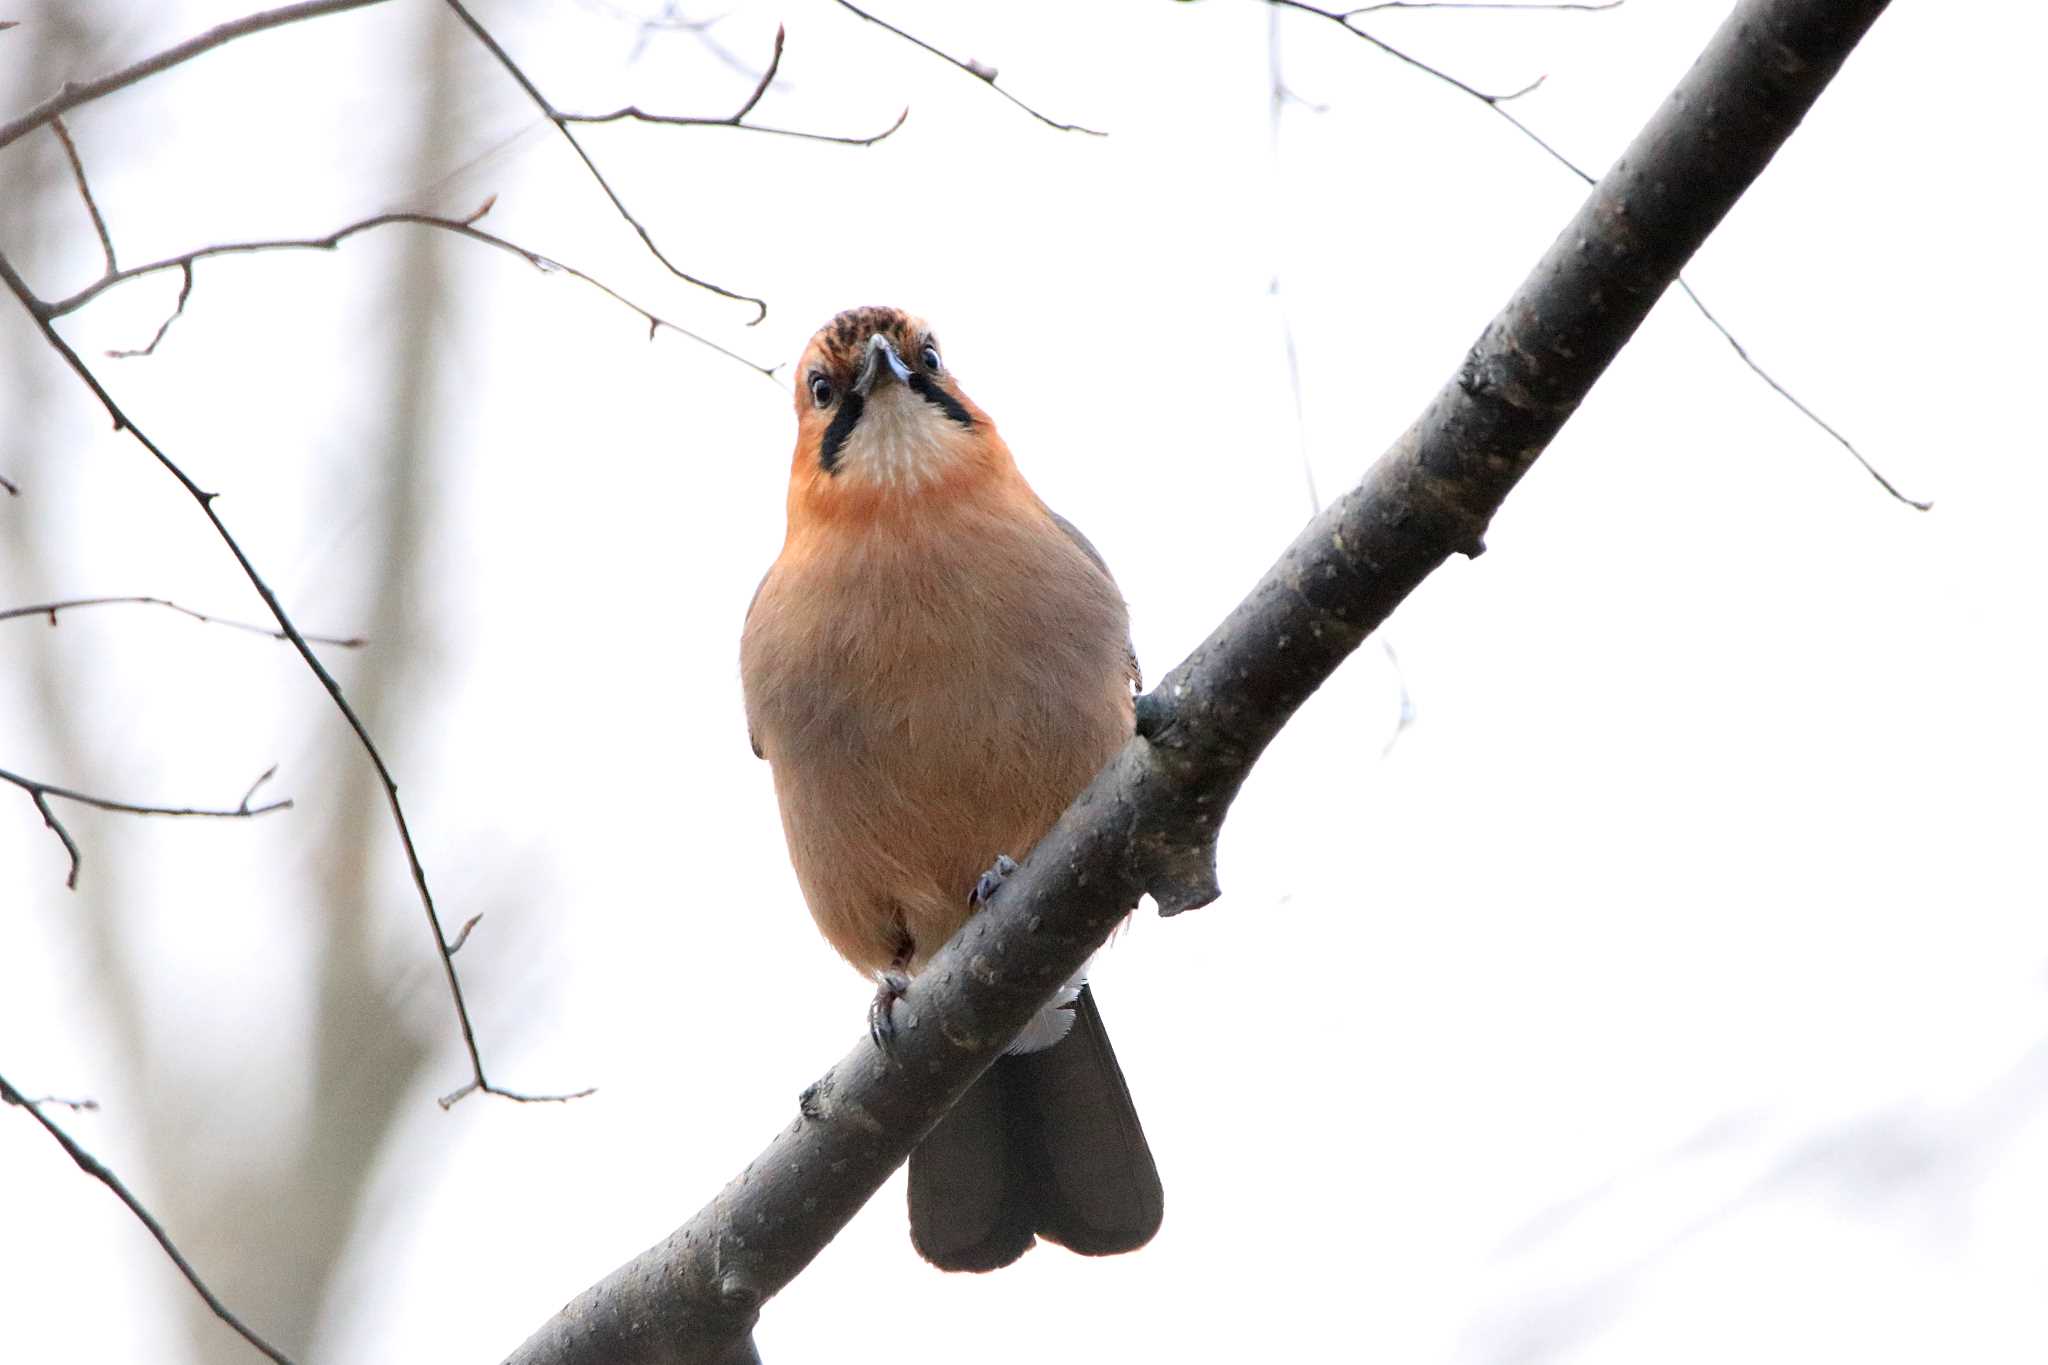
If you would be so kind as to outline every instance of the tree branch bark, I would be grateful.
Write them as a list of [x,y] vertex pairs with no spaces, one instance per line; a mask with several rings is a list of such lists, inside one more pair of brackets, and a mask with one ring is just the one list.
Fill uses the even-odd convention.
[[1314,519],[1221,626],[1139,704],[1138,735],[1103,772],[984,909],[935,957],[900,1004],[894,1057],[864,1042],[804,1093],[795,1119],[744,1172],[680,1229],[578,1296],[509,1358],[516,1365],[643,1365],[715,1361],[745,1345],[761,1305],[807,1265],[1040,1006],[1147,892],[1170,915],[1214,900],[1216,832],[1251,765],[1294,711],[1430,572],[1454,553],[1479,554],[1488,522],[1701,243],[1763,169],[1885,6],[1887,0],[1742,0],[1695,65],[1593,192],[1423,414],[1353,489]]
[[294,22],[376,4],[383,0],[305,0],[224,23],[110,75],[86,82],[66,82],[57,93],[15,119],[0,125],[0,148],[74,108],[97,99],[244,36]]

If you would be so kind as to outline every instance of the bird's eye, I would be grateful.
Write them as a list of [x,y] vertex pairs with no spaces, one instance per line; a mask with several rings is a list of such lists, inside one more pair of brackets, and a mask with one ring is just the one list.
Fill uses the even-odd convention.
[[816,405],[821,408],[827,406],[833,399],[833,385],[824,375],[813,375],[809,382],[810,393]]
[[928,343],[923,348],[921,359],[926,368],[934,374],[941,372],[941,360],[935,345]]

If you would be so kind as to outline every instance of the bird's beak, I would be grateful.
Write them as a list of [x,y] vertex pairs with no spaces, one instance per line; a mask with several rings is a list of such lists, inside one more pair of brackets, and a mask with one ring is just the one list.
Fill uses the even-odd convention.
[[898,381],[909,381],[911,372],[888,339],[878,334],[870,337],[861,366],[852,386],[852,391],[865,398],[877,383],[882,382],[891,375]]

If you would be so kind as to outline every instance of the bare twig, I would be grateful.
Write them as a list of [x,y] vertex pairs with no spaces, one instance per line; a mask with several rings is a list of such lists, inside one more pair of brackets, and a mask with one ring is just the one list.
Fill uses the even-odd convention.
[[65,1108],[75,1112],[98,1112],[101,1107],[98,1101],[92,1098],[72,1099],[49,1095],[37,1097],[23,1097],[18,1102],[32,1108],[48,1105]]
[[27,1099],[0,1075],[0,1101],[24,1109],[57,1142],[80,1169],[107,1187],[140,1221],[213,1314],[268,1359],[280,1365],[293,1365],[290,1359],[254,1331],[235,1314],[207,1286],[161,1224],[114,1173],[45,1115],[39,1105],[50,1102]]
[[0,477],[0,488],[4,488],[7,493],[11,496],[20,496],[20,489],[18,485],[4,477]]
[[[273,764],[257,777],[246,790],[238,806],[238,813],[245,814],[251,813],[250,804],[258,790],[275,777],[279,765]],[[290,805],[288,801],[282,804]]]
[[[425,910],[448,985],[472,1070],[472,1080],[443,1101],[444,1106],[475,1090],[518,1101],[545,1100],[575,1097],[527,1095],[492,1085],[486,1078],[469,1013],[419,854],[390,769],[367,729],[341,689],[215,508],[216,494],[202,489],[153,439],[135,425],[78,354],[53,327],[51,306],[37,296],[4,253],[0,253],[0,280],[24,307],[45,339],[107,411],[117,431],[126,430],[194,500],[278,624],[349,725],[375,769],[384,791],[419,899]],[[38,795],[38,805],[48,818],[47,807]]]
[[778,71],[785,43],[785,30],[778,26],[770,63],[752,92],[737,112],[723,117],[687,116],[650,113],[635,106],[628,106],[602,115],[559,113],[559,122],[597,124],[628,120],[668,126],[705,127],[725,127],[843,145],[870,146],[886,138],[903,126],[909,111],[907,106],[887,129],[868,137],[840,136],[745,123],[745,119],[764,96]]
[[892,24],[844,0],[836,0],[840,5],[860,18],[885,30],[979,79],[1011,103],[1041,122],[1057,130],[1081,132],[1093,136],[1108,136],[1105,132],[1075,124],[1059,122],[1026,103],[996,83],[997,71],[979,61],[959,59]]
[[106,223],[91,191],[81,159],[71,136],[61,117],[54,117],[50,122],[50,126],[62,145],[78,188],[103,250],[107,271],[111,272],[117,269],[114,248]]
[[[281,631],[255,624],[210,615],[169,600],[151,596],[131,595],[71,599],[0,609],[0,621],[33,617],[45,617],[52,626],[57,625],[60,612],[110,605],[144,605],[164,608],[197,621],[284,640],[289,638]],[[308,633],[304,637],[310,642],[345,648],[360,648],[368,641],[363,637],[338,637]]]
[[[772,379],[773,370],[648,310],[582,270],[475,226],[495,203],[494,197],[464,219],[417,212],[391,212],[360,219],[319,237],[268,239],[216,244],[104,275],[71,295],[53,302],[31,304],[47,321],[67,315],[114,286],[149,274],[177,268],[186,275],[176,308],[157,333],[156,341],[182,312],[191,292],[194,262],[210,257],[292,250],[332,250],[349,237],[383,226],[409,224],[451,233],[515,255],[542,272],[564,274],[593,287],[646,321],[650,338],[660,329],[670,330]],[[139,351],[113,354],[146,354],[156,343]]]
[[81,867],[81,853],[75,841],[49,805],[49,798],[53,797],[116,813],[178,817],[251,818],[292,807],[293,801],[285,799],[254,807],[249,804],[256,788],[276,772],[274,764],[249,790],[237,808],[172,807],[131,803],[96,796],[0,769],[0,780],[24,790],[48,826],[64,846],[70,861],[66,887],[75,890]]
[[598,124],[626,120],[666,126],[731,127],[747,131],[850,146],[871,146],[897,132],[907,120],[909,110],[907,105],[889,126],[877,134],[862,137],[824,134],[765,125],[738,123],[736,117],[718,118],[655,114],[633,106],[598,115],[563,114],[564,120],[571,123]]
[[749,326],[765,318],[767,306],[764,300],[725,287],[683,271],[656,244],[649,229],[629,210],[575,134],[567,118],[552,105],[523,70],[459,0],[445,0],[454,13],[500,64],[569,143],[614,208],[633,229],[656,260],[678,278],[723,297],[755,304],[758,311]]
[[1443,70],[1417,58],[1352,23],[1351,18],[1362,11],[1342,11],[1326,10],[1302,0],[1267,0],[1272,6],[1300,10],[1336,22],[1352,34],[1393,58],[1450,85],[1459,91],[1499,111],[1527,136],[1536,141],[1561,162],[1564,158],[1528,128],[1499,109],[1499,105],[1526,95],[1541,85],[1542,77],[1509,93],[1490,93],[1474,87]]
[[46,824],[60,840],[69,860],[69,868],[66,880],[67,889],[75,890],[82,862],[80,850],[65,826],[56,817],[43,791],[32,788],[28,792],[32,802]]
[[383,0],[306,0],[224,23],[197,36],[107,76],[88,82],[66,82],[56,94],[17,118],[0,125],[0,147],[4,147],[25,134],[68,111],[189,60],[237,38],[290,23],[376,4]]
[[[1326,10],[1303,0],[1266,0],[1269,5],[1303,11],[1337,23],[1348,32],[1398,60],[1429,75],[1486,105],[1573,175],[1589,186],[1597,183],[1596,178],[1565,155],[1502,105],[1540,86],[1542,78],[1522,89],[1506,95],[1486,94],[1443,70],[1420,60],[1351,23],[1351,18],[1379,6],[1347,11]],[[1675,281],[1702,316],[1728,341],[1745,364],[1794,408],[1843,446],[1884,490],[1900,502],[1919,511],[1931,510],[1932,502],[1908,497],[1893,484],[1844,436],[1759,365],[1740,342],[1713,315],[1690,284],[1682,276]],[[1531,8],[1535,6],[1509,6],[1513,8]]]
[[195,282],[192,263],[188,260],[181,263],[182,281],[172,310],[159,325],[148,342],[140,348],[115,348],[103,352],[108,358],[119,359],[152,356],[174,322],[182,316],[192,295]]
[[[56,95],[0,127],[0,148],[76,107],[182,63],[234,39],[291,22],[375,4],[382,0],[306,0],[226,23],[103,78],[83,83],[67,82]],[[681,271],[656,245],[649,230],[629,210],[572,131],[569,118],[553,107],[499,43],[458,0],[447,3],[571,144],[608,199],[660,263],[679,278],[725,297],[754,304],[758,312],[750,324],[765,318],[766,302]],[[733,120],[707,119],[704,123],[858,145],[870,145],[900,128],[907,111],[888,130],[868,138],[840,138],[738,122],[760,97],[761,90]],[[107,277],[121,274],[113,266],[111,241],[92,198],[68,134],[60,131],[84,196],[109,257]],[[116,358],[150,354],[190,297],[190,264],[175,310],[147,345],[136,350],[108,352]],[[647,314],[651,326],[665,326],[702,342],[704,338]],[[504,247],[536,260],[534,255],[505,242]],[[649,122],[681,121],[649,117]],[[98,288],[116,281],[105,277]],[[551,262],[543,268],[563,268]]]
[[461,950],[472,932],[484,916],[480,912],[473,915],[462,925],[454,939],[448,946],[448,951],[451,956]]
[[1898,488],[1843,434],[1787,389],[1755,360],[1746,348],[1711,311],[1689,283],[1681,276],[1677,283],[1699,312],[1724,338],[1747,367],[1802,414],[1841,445],[1884,490],[1897,500],[1920,511],[1932,510],[1933,501],[1912,498]]

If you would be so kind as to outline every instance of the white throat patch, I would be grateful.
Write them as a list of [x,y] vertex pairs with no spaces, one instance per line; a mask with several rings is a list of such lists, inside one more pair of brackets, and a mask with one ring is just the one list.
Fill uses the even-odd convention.
[[947,417],[940,409],[898,383],[886,383],[870,395],[857,425],[846,441],[841,454],[840,474],[862,482],[913,490],[936,479],[948,465],[965,454],[973,433]]

